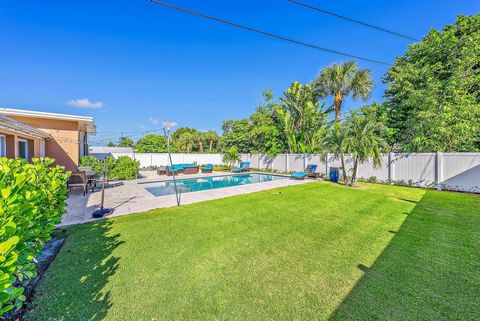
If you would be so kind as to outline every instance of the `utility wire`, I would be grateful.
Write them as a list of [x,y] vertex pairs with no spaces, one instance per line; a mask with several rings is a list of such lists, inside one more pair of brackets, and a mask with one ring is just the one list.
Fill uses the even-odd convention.
[[331,12],[320,8],[316,7],[300,2],[293,0],[288,0],[288,2],[304,7],[310,9],[342,19],[355,23],[368,27],[376,29],[380,31],[388,33],[397,36],[407,39],[415,41],[420,41],[419,39],[403,34],[387,29],[383,27],[376,26],[369,23],[364,22],[351,18]]
[[263,35],[282,40],[307,47],[331,53],[356,59],[389,66],[393,66],[392,64],[382,61],[363,57],[351,54],[330,49],[311,44],[293,39],[286,37],[274,34],[250,27],[242,25],[225,20],[221,19],[198,12],[180,7],[160,1],[156,0],[150,0],[152,3],[164,6],[173,9],[187,13],[218,22]]
[[[229,94],[230,93],[252,81],[260,77],[266,73],[302,52],[308,48],[303,47],[293,52],[281,59],[270,65],[264,69],[248,78],[230,88],[223,92],[206,100],[199,104],[185,110],[180,113],[184,114],[205,106],[218,99]],[[328,33],[325,33],[314,39],[317,41],[324,37]],[[177,114],[173,116],[178,116]]]
[[[419,42],[422,40],[413,37],[390,30],[386,29],[387,28],[377,26],[351,18],[334,13],[323,9],[299,2],[295,0],[286,0],[291,3],[296,4],[300,6],[320,12],[342,19],[355,23],[368,27],[382,31],[388,33],[404,38],[415,41]],[[476,58],[476,56],[460,52],[459,50],[445,49],[445,51],[458,55],[464,56],[472,58]]]

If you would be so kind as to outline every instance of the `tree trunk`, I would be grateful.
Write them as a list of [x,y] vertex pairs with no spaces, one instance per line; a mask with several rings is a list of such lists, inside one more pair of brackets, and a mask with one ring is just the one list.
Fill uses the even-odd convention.
[[337,92],[334,97],[335,113],[335,120],[338,124],[340,122],[341,114],[341,110],[343,99],[343,95],[341,92]]
[[211,153],[213,146],[213,140],[210,140],[209,145],[209,150]]
[[204,150],[203,145],[203,141],[202,143],[200,140],[199,145],[200,152],[203,152],[203,148]]
[[355,184],[357,173],[358,164],[358,160],[355,156],[354,161],[354,165],[351,181],[351,186],[353,187]]
[[344,160],[344,156],[342,152],[340,155],[342,170],[342,172],[344,180],[344,185],[348,185],[348,180],[346,172],[345,164]]

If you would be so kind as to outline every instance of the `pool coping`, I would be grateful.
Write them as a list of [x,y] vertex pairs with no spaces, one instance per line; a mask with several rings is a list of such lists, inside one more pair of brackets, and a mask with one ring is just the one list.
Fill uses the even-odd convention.
[[[140,184],[140,182],[152,182],[151,180],[137,179],[138,180],[119,182],[113,182],[110,188],[105,189],[105,207],[114,209],[113,213],[107,216],[107,218],[133,214],[155,209],[173,207],[177,206],[175,194],[155,197]],[[266,174],[286,177],[283,179],[257,183],[225,187],[214,189],[190,192],[181,194],[181,205],[185,205],[189,204],[256,192],[282,187],[306,183],[316,181],[312,179],[308,180],[300,180],[288,179],[290,175],[281,175],[258,172],[248,172],[251,173]],[[64,227],[98,220],[91,217],[91,213],[100,207],[101,192],[98,190],[85,196],[78,192],[71,194],[67,201],[67,213],[62,217],[62,221],[57,227]],[[236,173],[225,173],[225,175],[218,175],[221,173],[216,172],[217,175],[200,175],[191,178],[202,178],[216,176],[228,176],[238,174]]]
[[[292,176],[290,175],[264,172],[250,171],[251,172],[231,173],[225,172],[225,174],[221,175],[215,175],[201,176],[193,177],[175,176],[176,180],[193,180],[205,178],[213,178],[218,177],[233,176],[237,175],[254,174],[267,175],[274,176],[278,176],[282,177],[289,178]],[[151,180],[138,182],[136,183],[140,185],[147,184],[160,183],[162,182],[173,181],[173,176],[169,176],[165,179],[155,180],[149,181]]]

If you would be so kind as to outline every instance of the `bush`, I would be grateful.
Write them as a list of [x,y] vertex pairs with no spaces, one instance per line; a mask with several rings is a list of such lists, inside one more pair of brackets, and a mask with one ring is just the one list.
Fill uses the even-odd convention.
[[[109,179],[115,179],[119,180],[134,179],[137,177],[139,171],[140,163],[139,161],[134,160],[127,156],[122,156],[117,159],[112,157],[108,157],[105,159],[106,163],[107,175]],[[93,156],[82,156],[80,160],[80,167],[91,167],[94,172],[99,176],[103,175],[103,170],[104,166],[101,160]]]
[[16,307],[20,307],[25,299],[23,285],[36,276],[34,261],[36,256],[42,249],[44,245],[50,238],[56,224],[60,223],[60,218],[65,212],[65,202],[68,193],[67,184],[69,173],[65,173],[63,167],[59,166],[52,167],[53,159],[33,159],[31,165],[22,160],[16,160],[4,158],[0,158],[0,191],[2,196],[0,203],[0,315]]
[[241,161],[240,156],[238,150],[235,146],[231,146],[227,151],[225,151],[223,158],[223,162],[229,166],[232,166],[235,162],[240,161]]
[[[109,173],[109,178],[114,179],[122,180],[131,179],[135,179],[137,176],[139,171],[140,163],[138,160],[134,160],[127,156],[122,156],[116,159],[113,167]],[[107,160],[107,167],[109,165]]]
[[103,169],[103,163],[97,158],[93,156],[82,156],[80,159],[80,166],[83,167],[91,167],[94,172],[98,175],[100,175],[102,173]]

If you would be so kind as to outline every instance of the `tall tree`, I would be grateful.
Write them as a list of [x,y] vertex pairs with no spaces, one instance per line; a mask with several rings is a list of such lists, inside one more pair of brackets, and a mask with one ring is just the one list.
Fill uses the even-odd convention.
[[202,133],[203,136],[205,140],[208,144],[208,148],[209,152],[212,152],[215,146],[218,142],[220,137],[219,136],[217,132],[212,130]]
[[341,163],[344,184],[348,186],[348,178],[344,159],[344,155],[348,152],[346,144],[347,137],[348,133],[348,129],[340,123],[335,122],[325,137],[323,141],[322,147],[322,153],[325,157],[328,153],[332,153],[335,157],[340,159]]
[[141,153],[158,153],[167,152],[166,139],[163,135],[158,135],[150,134],[138,140],[135,145],[135,151]]
[[223,122],[222,127],[221,150],[225,151],[229,149],[234,146],[237,148],[240,153],[250,153],[253,149],[253,144],[254,138],[252,134],[253,130],[253,125],[249,121],[249,119],[242,119],[240,120],[227,120]]
[[120,137],[118,145],[120,147],[133,147],[134,143],[134,142],[131,138],[125,137]]
[[224,152],[232,146],[236,146],[241,153],[261,153],[273,156],[284,151],[286,147],[285,141],[283,136],[283,132],[276,109],[278,107],[274,100],[273,94],[270,90],[266,90],[263,94],[263,101],[261,105],[257,107],[255,112],[248,118],[239,120],[228,120],[223,122],[222,129],[221,147]]
[[345,120],[343,126],[345,126],[347,131],[344,143],[345,145],[345,150],[353,156],[353,167],[350,185],[354,186],[357,178],[358,166],[359,163],[365,162],[372,159],[374,168],[381,166],[382,156],[382,151],[386,150],[386,143],[383,137],[384,128],[383,124],[377,121],[376,108],[363,107],[360,111],[357,110],[352,112]]
[[348,61],[346,62],[326,67],[322,69],[317,77],[312,83],[314,87],[316,95],[320,97],[332,96],[334,98],[333,105],[335,112],[335,118],[336,122],[339,122],[341,118],[342,106],[345,98],[349,96],[355,100],[360,99],[365,100],[369,98],[374,84],[369,69],[359,69],[357,65],[354,61]]
[[290,153],[311,153],[319,151],[320,143],[326,131],[326,124],[327,116],[324,110],[325,105],[320,105],[319,101],[315,95],[313,89],[310,85],[303,85],[298,82],[294,82],[284,93],[283,97],[279,99],[279,103],[276,109],[281,126],[288,145],[288,149]]
[[277,105],[274,101],[274,96],[271,90],[265,90],[263,94],[263,102],[250,117],[249,120],[253,126],[252,136],[254,138],[251,152],[258,153],[263,153],[271,156],[275,156],[279,153],[285,151],[286,145],[282,136],[282,129],[279,122],[278,115],[276,112]]
[[193,128],[185,127],[181,127],[176,130],[172,135],[172,141],[173,149],[177,152],[184,152],[189,153],[195,150],[200,151],[198,150],[203,149],[203,143],[199,144],[201,136],[199,131]]
[[443,31],[433,29],[419,42],[411,45],[404,55],[397,58],[394,66],[387,73],[383,81],[387,84],[385,110],[388,121],[387,125],[392,129],[393,134],[390,144],[399,151],[416,152],[462,152],[480,151],[480,14],[473,16],[458,16],[455,24],[445,26]]

